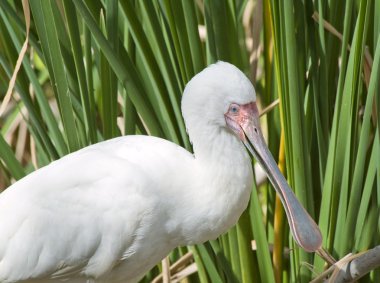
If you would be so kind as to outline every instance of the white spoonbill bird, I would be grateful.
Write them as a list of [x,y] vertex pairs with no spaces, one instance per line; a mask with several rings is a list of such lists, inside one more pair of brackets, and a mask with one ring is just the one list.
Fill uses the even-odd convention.
[[235,224],[248,204],[253,181],[251,160],[244,144],[262,165],[280,196],[285,208],[293,235],[297,243],[308,251],[316,251],[321,245],[321,236],[318,227],[297,200],[278,169],[265,144],[260,128],[254,88],[245,75],[230,63],[219,62],[208,67],[193,78],[186,86],[182,101],[182,112],[194,150],[193,154],[175,144],[159,138],[144,136],[125,136],[92,145],[64,157],[34,172],[12,185],[0,195],[0,282],[135,282],[175,247],[200,243],[216,238]]

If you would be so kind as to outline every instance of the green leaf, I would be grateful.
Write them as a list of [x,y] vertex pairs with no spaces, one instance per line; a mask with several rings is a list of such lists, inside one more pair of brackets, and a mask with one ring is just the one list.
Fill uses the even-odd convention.
[[4,139],[2,135],[0,135],[0,159],[4,164],[9,171],[16,180],[20,179],[25,176],[25,174],[24,170],[19,161],[18,161],[13,153],[12,149],[10,147]]

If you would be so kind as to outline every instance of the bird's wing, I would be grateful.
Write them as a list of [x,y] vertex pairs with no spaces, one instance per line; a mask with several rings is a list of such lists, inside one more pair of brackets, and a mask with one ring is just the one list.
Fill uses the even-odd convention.
[[45,276],[68,277],[78,273],[90,274],[96,277],[107,272],[124,257],[133,254],[132,246],[144,217],[150,217],[152,211],[158,204],[157,198],[152,193],[158,174],[143,163],[159,165],[167,159],[167,151],[177,151],[184,155],[186,160],[191,160],[191,155],[171,144],[158,139],[137,137],[124,137],[95,145],[67,156],[33,173],[16,183],[0,195],[0,282]]
[[88,260],[84,261],[82,262],[84,263],[76,262],[76,264],[72,266],[64,266],[64,265],[57,268],[57,271],[56,271],[52,274],[48,277],[50,277],[53,279],[57,279],[57,280],[61,279],[70,278],[74,277],[81,273],[87,265],[88,264]]

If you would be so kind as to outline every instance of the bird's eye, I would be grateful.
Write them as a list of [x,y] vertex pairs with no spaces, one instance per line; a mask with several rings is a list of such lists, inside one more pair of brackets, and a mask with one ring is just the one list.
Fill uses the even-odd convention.
[[239,110],[239,106],[235,104],[232,104],[230,107],[229,111],[233,114],[237,114]]

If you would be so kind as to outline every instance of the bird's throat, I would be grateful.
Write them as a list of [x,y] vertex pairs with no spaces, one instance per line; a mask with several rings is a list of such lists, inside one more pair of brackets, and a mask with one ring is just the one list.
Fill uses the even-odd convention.
[[232,227],[238,220],[240,216],[246,208],[249,200],[253,179],[251,163],[250,159],[244,147],[239,140],[228,131],[224,131],[223,133],[219,132],[219,136],[214,138],[210,132],[208,142],[203,144],[194,144],[195,156],[195,161],[197,170],[197,174],[194,178],[194,186],[189,202],[193,201],[194,206],[190,205],[192,219],[197,219],[197,223],[192,223],[191,218],[184,226],[193,230],[191,231],[186,231],[185,235],[192,234],[192,241],[184,244],[192,244],[201,243],[210,239],[214,239]]

